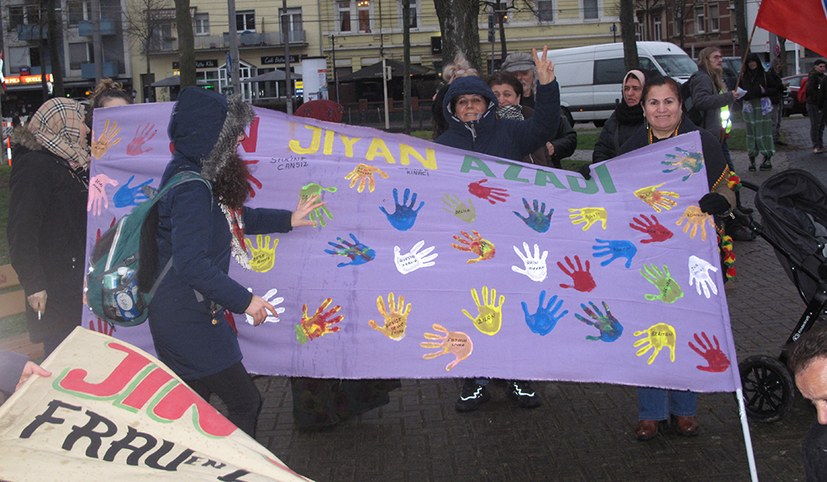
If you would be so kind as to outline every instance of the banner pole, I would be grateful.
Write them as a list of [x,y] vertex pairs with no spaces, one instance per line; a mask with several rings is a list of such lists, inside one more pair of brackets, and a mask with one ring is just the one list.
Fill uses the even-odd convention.
[[738,405],[740,419],[748,461],[750,472],[751,482],[758,482],[758,478],[750,432],[744,403],[742,389],[738,388],[735,392]]

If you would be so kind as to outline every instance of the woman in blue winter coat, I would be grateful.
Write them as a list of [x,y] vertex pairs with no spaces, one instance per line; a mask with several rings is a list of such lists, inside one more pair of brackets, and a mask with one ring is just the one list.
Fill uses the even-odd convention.
[[253,119],[253,109],[237,97],[231,98],[199,88],[187,88],[182,91],[172,112],[168,132],[174,147],[173,157],[163,175],[161,186],[180,171],[195,171],[212,184],[212,190],[200,182],[188,182],[175,187],[158,204],[157,249],[159,271],[172,258],[171,268],[163,278],[149,307],[150,327],[158,357],[206,400],[214,392],[227,406],[229,420],[253,437],[262,400],[260,394],[241,362],[242,356],[235,333],[223,316],[224,310],[251,315],[258,326],[269,314],[276,315],[275,308],[261,297],[253,294],[228,276],[231,255],[243,265],[249,258],[243,247],[244,235],[277,232],[289,232],[293,227],[314,225],[306,216],[321,204],[316,197],[300,203],[295,212],[277,209],[252,209],[243,207],[249,191],[246,166],[237,153],[238,145],[245,137],[245,128]]
[[528,120],[498,119],[496,114],[498,105],[497,99],[490,87],[479,77],[463,77],[452,80],[443,102],[444,117],[448,122],[448,130],[435,139],[435,143],[517,161],[541,147],[545,145],[546,141],[554,137],[560,123],[560,97],[559,86],[555,80],[553,63],[547,59],[547,47],[540,58],[535,49],[534,54],[537,72],[538,85],[534,116]]

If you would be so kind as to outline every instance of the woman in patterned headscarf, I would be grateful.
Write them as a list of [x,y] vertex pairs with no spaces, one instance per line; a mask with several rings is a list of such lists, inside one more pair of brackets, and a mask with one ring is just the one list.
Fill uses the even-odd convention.
[[12,137],[15,148],[9,184],[10,189],[8,233],[11,261],[27,297],[27,325],[32,343],[43,343],[47,356],[80,322],[82,299],[89,156],[87,146],[88,129],[84,121],[84,106],[71,99],[53,98],[42,105],[31,118],[27,126],[15,128]]

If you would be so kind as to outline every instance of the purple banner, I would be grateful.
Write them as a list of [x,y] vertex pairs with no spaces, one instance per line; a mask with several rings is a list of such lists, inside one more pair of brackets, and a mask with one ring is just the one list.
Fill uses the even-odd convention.
[[[444,147],[404,135],[292,117],[259,108],[240,152],[251,171],[249,206],[294,209],[300,196],[320,193],[327,205],[313,213],[319,227],[297,229],[290,233],[248,237],[252,270],[246,271],[233,262],[230,276],[277,306],[280,315],[255,328],[241,315],[235,315],[246,368],[255,373],[346,378],[422,378],[483,376],[512,379],[589,381],[710,391],[732,391],[740,386],[712,217],[702,214],[696,203],[708,190],[698,134],[687,134],[593,167],[588,182],[576,173],[521,164]],[[166,130],[172,103],[96,110],[87,246],[92,248],[96,235],[144,199],[141,186],[156,186],[171,155]],[[152,351],[148,327],[117,328],[113,335]],[[111,331],[86,310],[84,322],[96,330]]]

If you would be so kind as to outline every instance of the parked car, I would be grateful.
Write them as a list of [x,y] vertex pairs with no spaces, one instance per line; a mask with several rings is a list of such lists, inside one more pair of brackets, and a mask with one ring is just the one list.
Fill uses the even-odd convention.
[[[622,43],[614,43],[553,50],[548,53],[554,63],[561,92],[561,105],[563,113],[571,122],[593,122],[599,127],[610,117],[621,97],[623,78],[626,72]],[[697,66],[681,48],[674,44],[666,42],[637,42],[640,65],[643,70],[651,70],[673,78],[682,83],[686,80],[697,70]]]
[[806,108],[806,104],[798,102],[798,94],[800,89],[806,88],[807,74],[800,74],[796,75],[784,77],[782,79],[787,88],[783,98],[783,114],[787,116],[798,113],[805,115],[807,115]]

